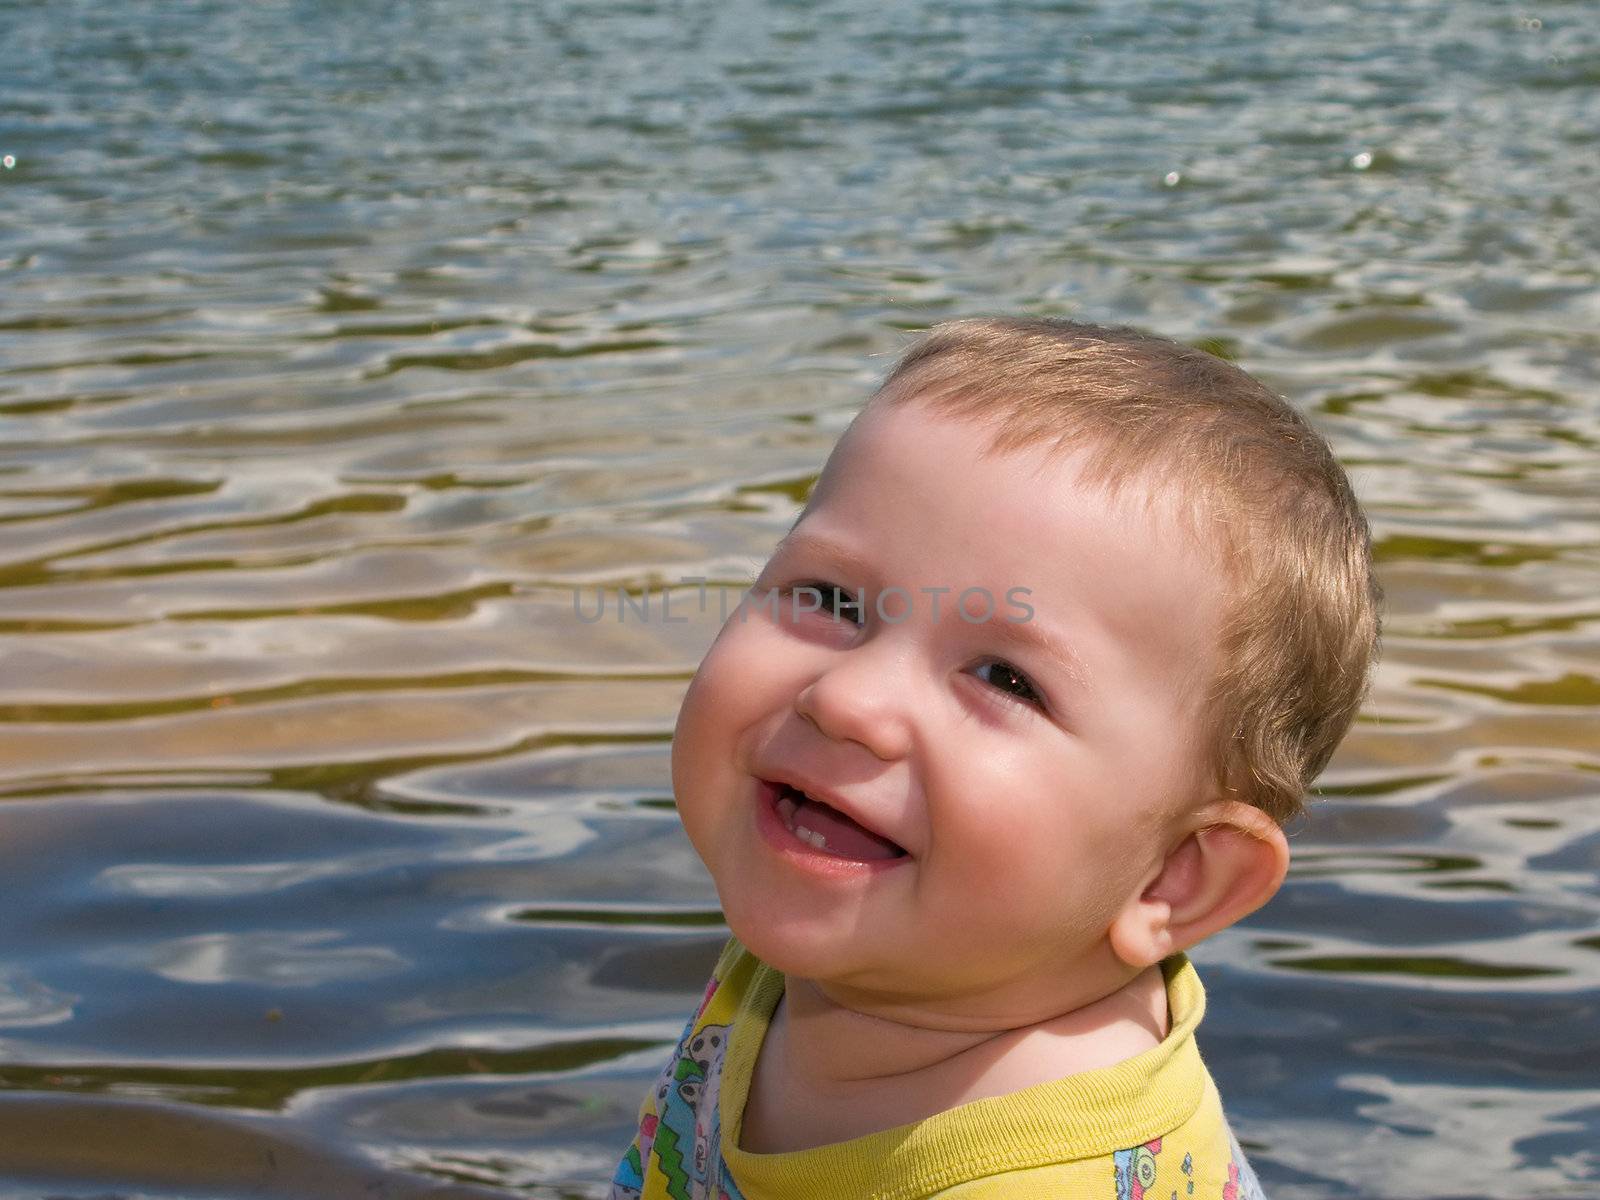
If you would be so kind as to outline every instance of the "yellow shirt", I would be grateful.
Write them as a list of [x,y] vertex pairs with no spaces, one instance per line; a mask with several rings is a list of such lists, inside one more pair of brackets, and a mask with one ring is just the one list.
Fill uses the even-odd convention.
[[1204,1012],[1204,994],[1193,966],[1182,954],[1163,962],[1171,1029],[1161,1044],[1124,1062],[997,1097],[981,1099],[908,1125],[805,1151],[758,1155],[738,1148],[743,1113],[757,1057],[783,989],[783,976],[731,941],[716,966],[703,1001],[641,1110],[640,1133],[617,1169],[612,1200],[940,1200],[1262,1200],[1258,1185],[1229,1129],[1215,1088],[1192,1036]]

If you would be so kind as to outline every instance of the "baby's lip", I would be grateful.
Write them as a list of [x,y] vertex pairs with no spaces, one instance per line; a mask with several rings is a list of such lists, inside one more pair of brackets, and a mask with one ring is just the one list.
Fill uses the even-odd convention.
[[863,815],[863,806],[799,773],[786,770],[769,772],[763,771],[758,777],[760,781],[779,789],[786,787],[803,793],[812,800],[825,804],[849,818],[869,833],[906,851],[902,843]]

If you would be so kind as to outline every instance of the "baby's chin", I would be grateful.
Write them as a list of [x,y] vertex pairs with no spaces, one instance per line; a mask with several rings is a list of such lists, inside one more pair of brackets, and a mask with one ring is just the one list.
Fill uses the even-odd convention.
[[842,946],[836,933],[824,928],[808,929],[805,921],[788,914],[768,911],[758,901],[747,910],[724,908],[731,934],[758,959],[792,979],[804,979],[830,992],[867,994],[911,1002],[938,992],[933,980],[895,960],[890,947],[874,945],[870,939],[849,947]]
[[869,946],[842,948],[837,937],[823,930],[807,930],[803,921],[761,910],[758,903],[754,912],[723,908],[732,935],[755,957],[791,979],[803,979],[828,989],[876,991],[887,988],[902,992],[912,981],[901,978],[895,967]]

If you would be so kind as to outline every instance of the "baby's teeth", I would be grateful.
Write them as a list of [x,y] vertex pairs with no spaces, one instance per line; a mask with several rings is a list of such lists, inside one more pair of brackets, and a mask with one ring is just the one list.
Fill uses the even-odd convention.
[[788,795],[782,795],[776,802],[775,809],[788,830],[801,840],[819,850],[826,850],[826,840],[824,835],[817,831],[795,825],[794,818],[798,811],[798,803]]

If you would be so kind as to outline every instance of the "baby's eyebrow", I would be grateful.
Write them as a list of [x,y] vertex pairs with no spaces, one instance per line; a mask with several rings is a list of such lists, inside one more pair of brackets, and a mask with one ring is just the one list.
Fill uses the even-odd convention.
[[1094,692],[1093,678],[1081,656],[1067,643],[1046,627],[1038,625],[1030,617],[1018,622],[995,617],[983,627],[999,639],[1019,648],[1034,650],[1060,664],[1074,684],[1084,691]]
[[773,556],[786,551],[808,553],[833,560],[854,574],[861,577],[870,576],[875,573],[872,565],[867,559],[835,541],[818,535],[792,531],[778,543]]

